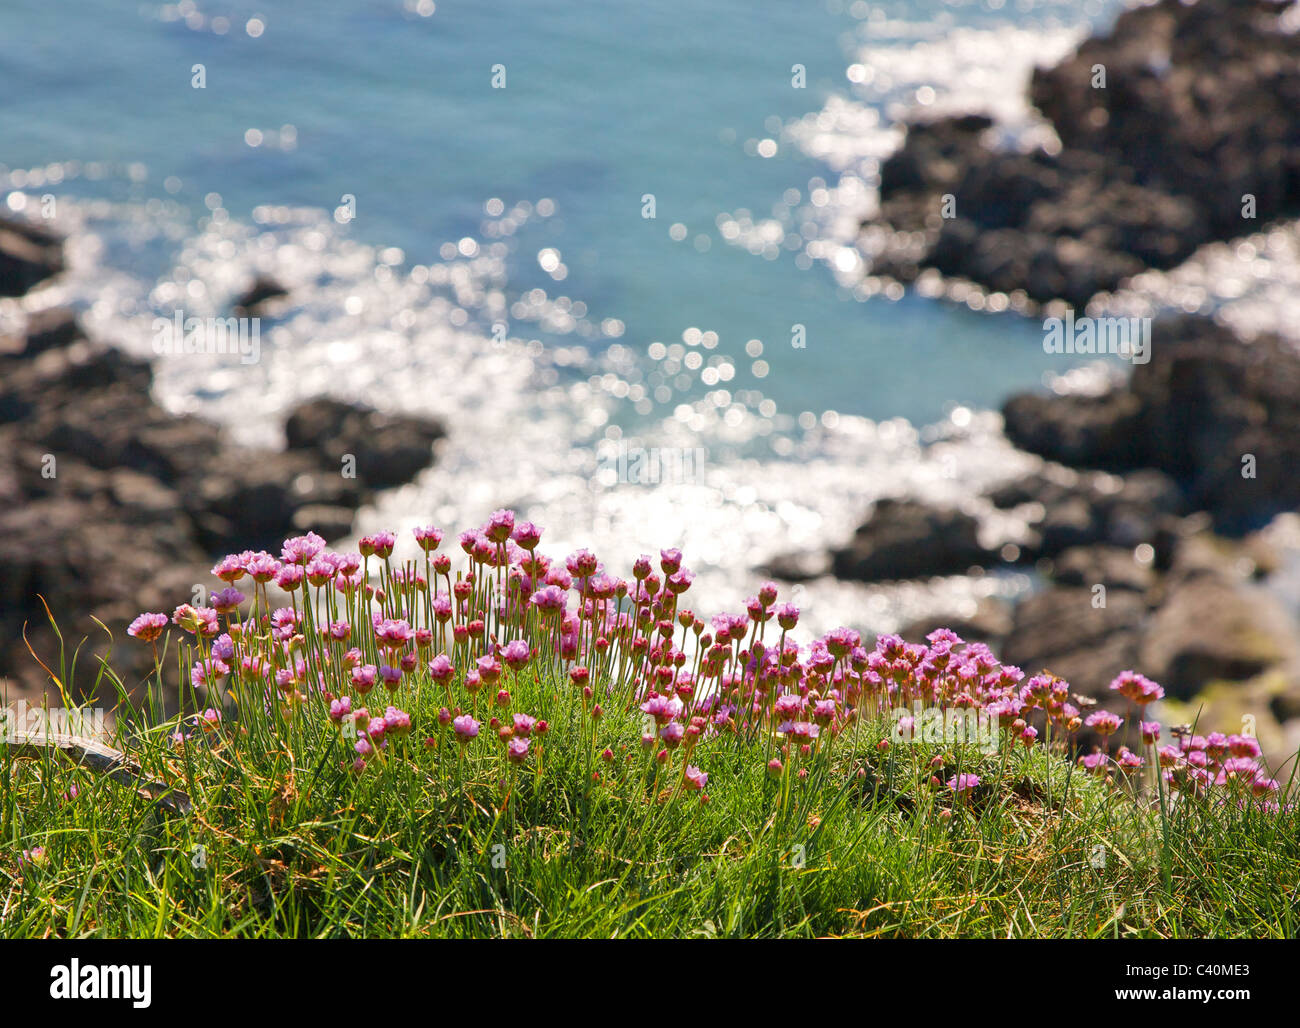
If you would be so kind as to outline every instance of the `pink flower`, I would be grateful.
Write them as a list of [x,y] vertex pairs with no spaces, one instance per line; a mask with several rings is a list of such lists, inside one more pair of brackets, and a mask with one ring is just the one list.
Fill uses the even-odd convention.
[[522,522],[515,527],[512,537],[517,544],[525,551],[532,552],[538,544],[542,535],[542,530],[531,522]]
[[432,679],[442,685],[446,685],[454,675],[455,669],[447,655],[441,654],[429,661],[428,670]]
[[1143,706],[1164,697],[1164,691],[1159,685],[1146,677],[1132,670],[1127,670],[1120,673],[1111,683],[1110,689],[1118,692],[1136,705]]
[[947,784],[948,788],[954,792],[959,794],[971,791],[980,785],[980,779],[978,775],[969,773],[963,773],[954,776],[948,780]]
[[275,581],[278,587],[287,592],[293,592],[301,586],[305,576],[305,572],[302,566],[294,564],[282,564],[275,576]]
[[282,547],[281,556],[281,561],[286,564],[306,565],[309,561],[325,548],[325,540],[315,533],[309,532],[304,535],[286,539]]
[[1098,710],[1087,716],[1084,720],[1085,725],[1092,728],[1103,736],[1107,736],[1118,730],[1123,720],[1111,712],[1103,710]]
[[673,721],[663,726],[660,730],[659,735],[667,748],[674,749],[678,747],[685,734],[685,727],[679,722]]
[[596,574],[599,568],[598,559],[588,549],[581,549],[568,556],[565,563],[570,574],[575,578],[588,578]]
[[784,630],[791,630],[796,627],[799,619],[800,612],[798,607],[790,603],[782,603],[775,608],[778,625]]
[[491,513],[482,533],[492,542],[500,544],[506,542],[510,537],[515,525],[515,517],[514,512],[506,509],[499,509]]
[[525,667],[529,660],[530,654],[528,643],[523,640],[514,640],[506,645],[501,651],[501,657],[505,664],[513,670],[518,671]]
[[443,533],[435,527],[427,526],[414,528],[414,536],[421,549],[427,553],[437,549],[443,538]]
[[1260,771],[1252,784],[1252,789],[1255,796],[1260,797],[1267,796],[1277,792],[1280,787],[1277,781],[1268,777],[1265,773]]
[[288,642],[300,629],[300,616],[293,608],[285,607],[274,610],[271,616],[271,627],[273,637],[280,642]]
[[226,555],[212,569],[212,575],[228,583],[234,583],[246,573],[245,561],[242,555]]
[[824,639],[828,651],[836,658],[841,658],[848,655],[854,647],[858,646],[861,640],[859,633],[849,628],[840,627],[828,632]]
[[49,858],[45,847],[37,846],[30,849],[24,849],[19,856],[17,862],[19,866],[45,864]]
[[212,594],[211,599],[212,606],[218,614],[229,614],[236,610],[240,604],[244,602],[245,596],[238,588],[229,587]]
[[663,725],[679,716],[683,708],[682,701],[676,697],[670,697],[657,695],[651,697],[640,706],[641,710],[655,719],[658,724]]
[[246,562],[245,566],[250,576],[257,582],[265,584],[275,578],[280,569],[280,563],[272,556],[264,552],[260,552],[251,556]]
[[452,727],[459,743],[465,745],[478,736],[480,728],[479,722],[469,715],[465,714],[454,718],[452,722]]
[[128,635],[139,639],[143,642],[152,642],[159,637],[168,624],[168,617],[162,613],[142,613],[133,620],[127,630]]
[[219,629],[216,611],[208,607],[195,607],[187,603],[176,608],[173,614],[173,622],[190,633],[207,637],[215,636]]
[[409,734],[411,727],[411,719],[409,714],[390,705],[386,710],[384,720],[386,734],[392,734],[398,736],[403,736]]
[[396,543],[396,536],[391,531],[382,531],[370,536],[362,537],[359,541],[358,546],[363,556],[372,554],[386,560],[392,553]]
[[1232,757],[1225,761],[1218,777],[1218,784],[1225,784],[1230,781],[1239,780],[1253,782],[1258,776],[1260,771],[1254,760],[1248,757]]
[[384,619],[374,626],[374,631],[377,642],[382,646],[389,649],[401,649],[414,638],[414,631],[406,621],[402,620]]
[[507,746],[507,759],[514,764],[522,764],[526,758],[530,749],[531,741],[525,738],[516,737],[511,738]]
[[519,737],[527,737],[531,735],[537,722],[535,718],[523,713],[515,713],[513,716],[513,733]]
[[679,596],[688,590],[693,583],[695,576],[693,572],[686,568],[682,568],[666,577],[665,588],[675,596]]
[[375,665],[367,664],[353,667],[350,672],[350,677],[354,688],[364,696],[375,686],[378,670]]
[[309,561],[305,568],[304,573],[309,583],[314,587],[322,587],[328,584],[337,574],[337,567],[329,560],[319,556]]
[[693,791],[699,791],[704,789],[707,784],[709,775],[697,767],[689,765],[685,769],[684,773],[683,784],[686,789]]

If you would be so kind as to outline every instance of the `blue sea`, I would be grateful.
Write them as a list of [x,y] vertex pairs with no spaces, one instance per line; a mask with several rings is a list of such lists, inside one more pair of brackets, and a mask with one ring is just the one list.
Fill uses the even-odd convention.
[[[19,215],[46,217],[69,237],[70,272],[28,299],[0,304],[0,327],[41,305],[74,304],[92,333],[148,355],[154,317],[222,314],[256,274],[272,275],[291,289],[288,305],[262,322],[258,362],[194,355],[158,358],[156,395],[167,407],[209,415],[246,442],[275,443],[287,408],[318,392],[444,417],[451,433],[436,468],[362,512],[359,531],[434,522],[458,531],[505,504],[545,526],[552,552],[588,544],[617,569],[639,552],[680,545],[698,574],[698,610],[737,605],[757,584],[756,567],[780,552],[816,551],[847,537],[877,496],[915,494],[977,508],[991,533],[1016,535],[974,493],[1033,464],[1001,441],[995,411],[1010,393],[1029,388],[1086,388],[1101,372],[1042,349],[1043,326],[992,297],[929,279],[908,292],[872,277],[852,244],[875,203],[879,163],[898,143],[904,118],[970,109],[993,113],[1006,146],[1030,146],[1052,135],[1023,101],[1033,64],[1054,62],[1118,13],[1116,2],[648,0],[636,3],[565,0],[185,0],[181,4],[7,0],[0,20],[0,202]],[[991,576],[872,588],[820,579],[796,589],[811,629],[841,622],[881,630],[929,612],[969,613],[981,596],[1023,591],[1024,575]],[[1116,300],[1126,308],[1196,307],[1196,279],[1221,253]],[[649,479],[628,481],[629,457],[651,453],[701,455]]]

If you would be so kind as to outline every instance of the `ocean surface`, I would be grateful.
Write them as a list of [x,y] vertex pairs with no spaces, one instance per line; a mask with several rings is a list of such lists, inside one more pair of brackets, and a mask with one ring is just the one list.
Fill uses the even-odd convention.
[[[257,363],[215,355],[158,358],[155,392],[166,406],[214,417],[247,442],[276,443],[287,408],[319,392],[444,418],[451,435],[436,467],[361,513],[358,531],[433,523],[458,532],[504,505],[543,525],[548,553],[589,545],[618,572],[638,553],[678,545],[699,577],[689,599],[702,614],[736,607],[758,584],[757,566],[778,553],[819,550],[848,538],[875,497],[911,494],[975,508],[992,534],[1018,531],[971,496],[1035,463],[1002,442],[995,410],[1010,393],[1032,387],[1079,388],[1117,370],[1043,352],[1043,326],[987,296],[937,286],[905,292],[872,278],[852,246],[858,222],[874,208],[879,163],[899,143],[901,121],[919,112],[976,110],[994,114],[1006,146],[1030,146],[1053,135],[1023,101],[1033,64],[1053,62],[1118,13],[1116,2],[867,2],[363,0],[150,3],[6,0],[0,29],[0,204],[68,233],[71,271],[25,301],[0,301],[0,327],[45,304],[75,304],[91,332],[147,356],[155,317],[222,315],[256,273],[273,275],[292,291],[287,308],[262,322]],[[1111,300],[1116,312],[1220,309],[1244,331],[1295,323],[1300,237],[1289,228],[1207,251]],[[808,631],[843,623],[880,631],[932,613],[968,615],[981,595],[1014,595],[1032,584],[1019,573],[877,587],[818,580],[796,588]],[[628,470],[651,449],[666,457],[655,482]]]

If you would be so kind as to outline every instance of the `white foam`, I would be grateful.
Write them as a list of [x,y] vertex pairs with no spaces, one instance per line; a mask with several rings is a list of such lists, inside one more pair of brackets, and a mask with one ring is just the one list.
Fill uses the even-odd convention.
[[1200,247],[1185,263],[1167,271],[1152,270],[1134,277],[1117,293],[1096,298],[1092,305],[1099,313],[1154,318],[1164,313],[1187,312],[1214,316],[1247,340],[1263,332],[1273,332],[1300,342],[1300,221],[1277,224],[1257,233]]

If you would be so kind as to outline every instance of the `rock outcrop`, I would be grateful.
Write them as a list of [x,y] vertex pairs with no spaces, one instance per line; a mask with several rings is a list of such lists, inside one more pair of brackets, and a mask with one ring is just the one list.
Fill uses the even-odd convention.
[[996,556],[981,546],[977,538],[978,520],[958,510],[936,508],[910,500],[882,499],[846,546],[831,552],[831,569],[838,577],[867,581],[913,578],[964,573],[973,566],[981,566],[996,561]]
[[1281,512],[1300,508],[1300,386],[1300,354],[1292,343],[1269,334],[1247,342],[1207,318],[1184,316],[1158,320],[1152,328],[1151,361],[1136,365],[1128,382],[1101,396],[1050,396],[1027,394],[1013,397],[1003,406],[1007,437],[1019,448],[1071,465],[1120,471],[1146,467],[1162,471],[1181,484],[1189,508],[1209,511],[1221,531],[1236,535],[1261,527]]
[[1087,40],[1059,65],[1034,73],[1029,98],[1054,127],[1062,145],[1059,152],[1007,153],[989,144],[990,119],[974,114],[912,124],[902,147],[882,165],[879,215],[865,226],[863,242],[874,272],[910,282],[924,267],[1037,301],[1060,299],[1078,307],[1146,268],[1172,268],[1204,243],[1242,235],[1269,221],[1300,212],[1300,34],[1285,29],[1291,3],[1268,0],[1162,0],[1121,13],[1110,35]]
[[57,236],[42,228],[24,221],[0,217],[0,297],[22,296],[38,284],[63,270],[62,242]]

